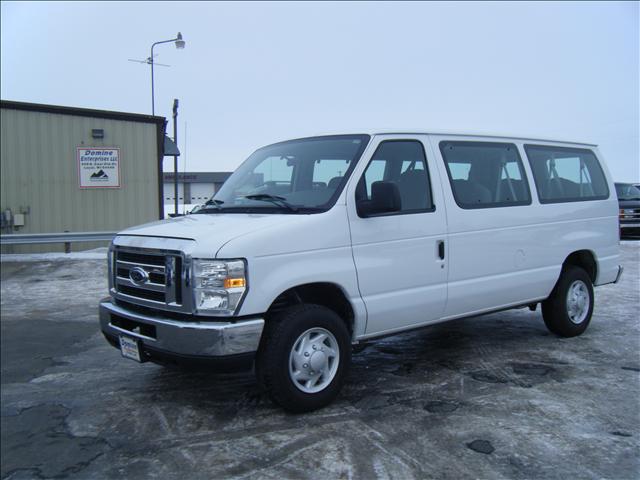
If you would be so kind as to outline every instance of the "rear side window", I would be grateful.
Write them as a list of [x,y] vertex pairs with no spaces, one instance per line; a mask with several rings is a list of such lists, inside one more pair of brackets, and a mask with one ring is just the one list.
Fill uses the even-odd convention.
[[463,209],[485,208],[527,205],[531,203],[530,191],[519,153],[517,147],[513,144],[503,143],[483,142],[443,141],[439,145],[446,166],[453,194],[457,204]]
[[541,203],[554,203],[605,199],[609,197],[609,189],[602,169],[595,155],[591,150],[550,146],[525,145],[525,150],[531,166],[539,198]]
[[380,143],[358,184],[356,191],[356,199],[361,210],[365,211],[367,206],[371,201],[371,187],[374,182],[382,181],[395,183],[398,187],[401,199],[401,210],[392,214],[415,213],[433,211],[434,207],[424,149],[420,141],[410,140],[389,140]]

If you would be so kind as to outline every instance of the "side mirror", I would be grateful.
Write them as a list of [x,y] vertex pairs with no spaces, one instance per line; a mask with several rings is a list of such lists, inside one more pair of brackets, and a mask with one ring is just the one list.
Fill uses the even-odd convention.
[[398,185],[396,183],[387,181],[378,181],[371,184],[371,200],[361,202],[358,206],[359,213],[363,216],[374,216],[372,215],[396,212],[401,210],[401,197]]

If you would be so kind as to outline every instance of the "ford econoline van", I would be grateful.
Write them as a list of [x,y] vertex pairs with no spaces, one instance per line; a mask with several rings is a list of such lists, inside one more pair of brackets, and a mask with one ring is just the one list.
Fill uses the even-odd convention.
[[524,138],[434,133],[378,133],[304,138],[272,144],[254,152],[207,203],[194,214],[130,228],[116,235],[108,251],[110,297],[100,302],[100,323],[106,339],[126,357],[141,362],[216,365],[224,369],[254,367],[259,381],[277,404],[294,413],[316,409],[330,403],[338,394],[349,367],[353,346],[371,339],[450,320],[500,310],[541,304],[542,318],[550,331],[565,338],[582,334],[590,323],[594,305],[593,286],[617,282],[620,276],[617,202],[613,182],[595,145]]

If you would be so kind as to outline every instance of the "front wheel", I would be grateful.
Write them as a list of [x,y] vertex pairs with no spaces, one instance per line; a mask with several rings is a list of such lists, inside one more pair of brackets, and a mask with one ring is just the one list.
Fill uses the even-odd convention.
[[349,366],[351,355],[350,335],[343,320],[333,311],[325,307],[317,305],[297,305],[286,310],[268,321],[257,357],[256,369],[259,382],[264,386],[271,399],[285,409],[292,412],[307,412],[326,406],[338,395]]
[[569,265],[564,268],[561,276],[548,299],[542,302],[542,311],[545,324],[550,331],[560,336],[571,337],[582,334],[590,324],[594,303],[594,296],[592,283],[588,274],[581,268]]

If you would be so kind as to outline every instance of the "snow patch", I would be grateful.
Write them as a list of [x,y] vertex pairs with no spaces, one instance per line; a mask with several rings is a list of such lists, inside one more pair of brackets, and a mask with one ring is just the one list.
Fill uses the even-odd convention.
[[106,260],[108,247],[101,247],[94,249],[85,251],[68,253],[58,252],[40,253],[18,254],[4,254],[0,255],[0,262],[31,262],[54,261],[77,260]]

